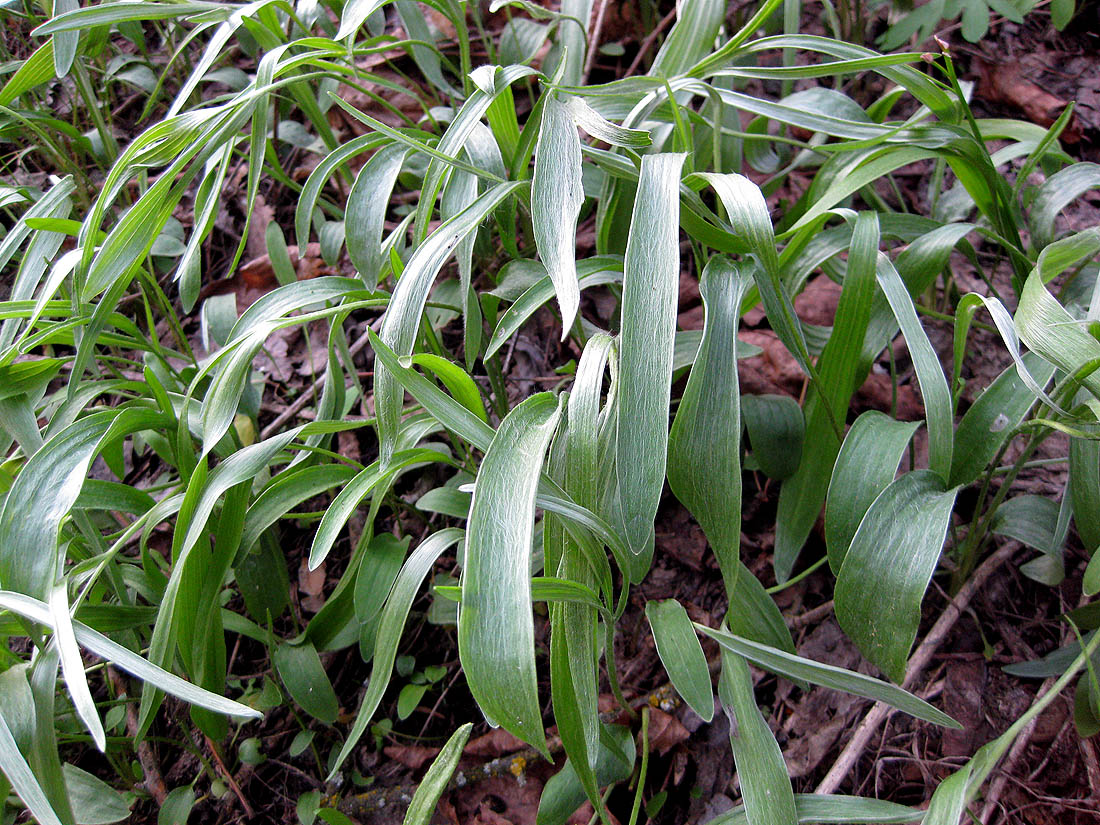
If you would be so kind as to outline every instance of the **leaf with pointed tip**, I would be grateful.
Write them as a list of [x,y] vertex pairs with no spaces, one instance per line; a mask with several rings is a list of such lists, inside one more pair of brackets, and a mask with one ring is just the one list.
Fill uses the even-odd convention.
[[[399,355],[410,355],[430,289],[441,267],[461,239],[475,230],[482,220],[505,199],[526,183],[520,181],[499,184],[491,188],[460,213],[444,223],[418,248],[406,266],[390,300],[379,338]],[[375,398],[382,460],[385,464],[391,459],[395,446],[401,412],[402,399],[399,385],[390,371],[380,363],[375,370]]]
[[[189,703],[220,713],[248,718],[259,718],[263,715],[254,709],[200,688],[164,670],[98,632],[78,621],[74,621],[73,626],[77,641],[98,656],[115,664],[121,669],[154,686]],[[53,627],[53,619],[48,606],[43,602],[21,594],[0,590],[0,607],[48,627]]]
[[371,674],[366,691],[352,727],[332,766],[326,781],[330,781],[353,750],[365,730],[378,706],[390,681],[399,643],[412,602],[425,577],[440,555],[464,535],[458,528],[446,528],[428,537],[412,552],[399,573],[379,619]]
[[460,759],[473,727],[473,723],[466,723],[455,731],[436,757],[418,786],[404,818],[403,825],[428,825],[439,801]]
[[840,449],[830,480],[825,512],[825,536],[831,570],[838,573],[861,521],[874,500],[893,480],[904,452],[920,423],[896,421],[874,410],[861,414],[851,426]]
[[[796,811],[799,823],[822,825],[826,823],[872,825],[886,825],[890,823],[918,823],[925,812],[896,803],[866,797],[834,795],[795,794],[794,798]],[[751,825],[745,807],[739,806],[708,821],[705,825]]]
[[948,715],[910,693],[892,684],[856,672],[814,661],[755,642],[725,631],[694,623],[697,631],[714,639],[724,648],[745,658],[762,668],[789,679],[803,681],[885,703],[914,717],[937,725],[959,729],[960,725]]
[[706,658],[684,607],[673,598],[661,602],[651,601],[646,603],[646,615],[651,627],[659,657],[673,685],[684,700],[706,723],[713,719],[714,707],[713,689]]

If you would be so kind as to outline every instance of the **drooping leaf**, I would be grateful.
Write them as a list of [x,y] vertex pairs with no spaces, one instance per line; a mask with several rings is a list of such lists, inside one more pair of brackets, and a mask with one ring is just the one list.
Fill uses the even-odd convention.
[[808,682],[888,704],[916,718],[946,727],[961,728],[959,724],[948,715],[910,693],[892,684],[852,671],[814,661],[754,642],[739,636],[695,623],[696,630],[714,639],[725,649],[742,656],[760,667],[790,679]]
[[377,632],[370,680],[355,720],[339,753],[331,763],[328,781],[339,771],[340,767],[355,748],[378,706],[390,681],[399,643],[412,602],[425,577],[440,555],[463,536],[462,530],[447,528],[431,535],[416,548],[405,562],[382,611]]
[[562,341],[567,337],[577,315],[580,294],[575,258],[577,220],[584,197],[581,181],[581,148],[576,126],[567,107],[552,94],[548,94],[543,104],[541,126],[538,136],[531,187],[531,214],[536,247],[555,288],[562,316]]

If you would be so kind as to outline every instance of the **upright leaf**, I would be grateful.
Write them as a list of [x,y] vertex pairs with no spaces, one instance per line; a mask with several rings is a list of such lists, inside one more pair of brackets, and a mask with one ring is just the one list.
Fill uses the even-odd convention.
[[576,126],[567,106],[560,102],[554,94],[548,93],[543,105],[541,127],[538,134],[531,187],[531,214],[536,247],[555,288],[562,315],[562,340],[566,339],[573,325],[579,306],[579,288],[575,257],[577,220],[584,198],[581,177],[581,146]]
[[671,489],[701,525],[719,563],[728,595],[735,589],[739,571],[741,488],[740,448],[740,401],[736,352],[736,333],[741,302],[751,282],[747,272],[724,256],[717,256],[708,263],[699,282],[705,310],[703,337],[669,435],[668,481]]
[[798,821],[793,790],[779,745],[756,703],[748,664],[742,656],[723,650],[719,695],[730,724],[730,741],[749,825],[795,825]]
[[625,260],[621,319],[620,380],[615,443],[615,466],[620,516],[631,551],[639,556],[653,546],[654,523],[666,469],[668,433],[667,420],[670,398],[679,273],[679,249],[678,232],[680,171],[685,158],[683,154],[645,155],[642,160]]
[[558,400],[544,392],[527,399],[510,412],[497,431],[479,469],[469,516],[458,630],[459,656],[471,692],[489,721],[505,728],[549,757],[538,696],[534,651],[534,632],[531,608],[530,557],[536,494],[544,456],[559,418]]
[[874,410],[861,414],[852,425],[838,454],[830,481],[825,513],[825,536],[830,566],[835,573],[839,572],[850,545],[864,516],[874,500],[893,480],[904,452],[919,423],[896,421]]

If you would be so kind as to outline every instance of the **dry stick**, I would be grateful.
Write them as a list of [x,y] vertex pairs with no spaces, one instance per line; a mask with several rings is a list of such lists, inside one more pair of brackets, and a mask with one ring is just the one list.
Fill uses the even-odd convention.
[[627,77],[632,76],[639,67],[643,58],[663,31],[672,21],[676,16],[676,10],[675,8],[662,19],[654,30],[644,39],[639,48],[638,52],[624,76]]
[[599,0],[599,7],[597,11],[596,19],[591,38],[588,43],[587,53],[583,72],[582,85],[587,84],[588,77],[594,65],[599,46],[599,42],[602,30],[607,7],[607,0]]
[[[1011,773],[1027,748],[1038,724],[1039,716],[1036,716],[1026,725],[1017,738],[991,787],[978,821],[984,825],[990,825],[999,806],[999,801],[1009,780]],[[1044,681],[1036,696],[1044,696],[1051,688],[1058,677],[1051,677]]]
[[[901,686],[909,690],[920,675],[978,590],[1001,565],[1008,561],[1020,546],[1018,542],[1009,542],[994,553],[977,569],[942,614],[910,660],[908,673]],[[827,774],[815,790],[816,794],[833,794],[856,764],[870,741],[892,710],[890,706],[880,702],[875,705],[864,718],[853,736]]]
[[[137,742],[135,749],[144,779],[144,786],[159,806],[163,806],[168,793],[167,788],[155,756],[147,739],[143,738]],[[128,685],[119,672],[114,667],[107,665],[107,674],[117,696],[128,695]],[[136,738],[139,730],[138,715],[134,703],[128,701],[126,705],[126,727],[130,738]]]

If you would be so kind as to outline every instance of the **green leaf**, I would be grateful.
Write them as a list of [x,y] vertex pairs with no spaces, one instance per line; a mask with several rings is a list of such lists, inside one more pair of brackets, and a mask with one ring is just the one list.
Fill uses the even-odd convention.
[[916,718],[946,727],[961,728],[959,724],[949,716],[910,693],[894,685],[862,674],[814,661],[745,639],[722,630],[718,630],[694,623],[696,630],[714,639],[725,649],[742,656],[760,667],[790,679],[808,682],[888,704]]
[[[1019,426],[1035,401],[1019,371],[1014,365],[1003,371],[981,394],[962,417],[956,431],[949,484],[954,487],[974,482],[994,457],[1006,438]],[[1023,366],[1040,386],[1045,385],[1054,374],[1055,367],[1031,352],[1022,355]]]
[[535,153],[535,160],[531,186],[531,215],[535,241],[539,254],[554,285],[562,315],[562,340],[566,339],[578,313],[580,292],[575,259],[577,217],[584,200],[581,178],[581,148],[576,126],[567,106],[551,93],[545,99]]
[[[481,221],[506,198],[525,183],[520,181],[496,185],[483,194],[470,206],[443,224],[418,248],[408,263],[391,297],[379,338],[399,355],[410,355],[430,289],[441,267],[461,239],[474,230]],[[395,447],[401,413],[402,399],[398,384],[389,369],[380,363],[375,370],[375,395],[382,464],[390,462]]]
[[840,436],[832,414],[847,410],[854,392],[865,378],[869,364],[863,349],[873,311],[875,292],[875,263],[880,243],[879,216],[864,212],[857,217],[851,229],[847,268],[832,330],[819,359],[821,385],[810,388],[805,408],[806,434],[797,471],[784,482],[780,492],[776,529],[774,564],[777,580],[784,581],[789,576],[799,553],[820,513],[840,447]]
[[[796,812],[799,823],[836,823],[840,825],[855,823],[862,825],[877,825],[881,823],[907,823],[920,821],[925,812],[887,801],[855,796],[832,795],[794,794]],[[708,821],[705,825],[749,825],[750,820],[744,807],[740,806]]]
[[384,223],[389,201],[388,194],[392,191],[408,151],[407,147],[394,143],[381,147],[361,168],[349,193],[345,212],[346,240],[348,255],[368,289],[377,286],[382,269],[381,245],[384,231]]
[[631,551],[638,556],[653,546],[655,517],[666,470],[671,376],[679,275],[679,177],[685,158],[681,153],[643,156],[625,258],[621,323],[619,394],[616,410],[615,459],[619,513]]
[[903,681],[909,651],[916,636],[920,619],[920,603],[939,559],[958,488],[946,489],[941,478],[931,471],[919,470],[904,475],[888,487],[874,500],[860,524],[838,574],[834,597],[837,621],[865,656],[895,682]]
[[428,825],[439,801],[460,759],[473,727],[473,723],[466,723],[454,732],[436,757],[418,786],[404,818],[404,825]]
[[1033,247],[1038,250],[1043,249],[1054,240],[1054,226],[1057,216],[1063,209],[1089,189],[1100,187],[1100,164],[1083,162],[1074,164],[1053,174],[1040,185],[1033,204],[1030,219]]
[[382,609],[405,559],[411,537],[407,536],[400,540],[388,533],[381,533],[370,541],[356,577],[354,593],[355,614],[361,624],[371,623]]
[[534,656],[534,633],[530,602],[530,556],[536,492],[544,455],[560,416],[558,401],[548,393],[540,393],[522,402],[503,420],[479,468],[469,518],[462,583],[463,598],[459,616],[458,637],[460,658],[470,690],[489,722],[502,726],[549,757],[538,698]]
[[867,411],[859,416],[849,430],[838,454],[830,481],[825,513],[825,536],[831,570],[838,573],[859,526],[875,498],[892,482],[905,450],[920,423],[896,421],[877,411]]
[[876,273],[879,284],[886,296],[907,344],[924,401],[929,441],[929,467],[946,482],[951,471],[954,431],[951,395],[938,358],[918,318],[913,302],[902,279],[888,258],[880,253]]
[[729,596],[729,609],[725,620],[728,627],[735,635],[784,651],[793,655],[796,651],[789,629],[778,606],[758,579],[747,566],[740,562],[735,584]]
[[339,704],[331,683],[316,650],[311,643],[306,642],[298,645],[281,644],[275,649],[273,657],[275,666],[290,696],[305,711],[326,724],[334,724],[339,711]]
[[[248,718],[260,718],[262,714],[247,706],[212,693],[194,685],[157,666],[98,632],[78,621],[74,621],[73,626],[77,641],[83,646],[102,658],[112,662],[121,669],[154,686],[189,703],[220,713]],[[53,627],[53,619],[48,607],[45,603],[22,594],[0,591],[0,607],[48,627]]]
[[740,519],[742,496],[740,458],[741,409],[736,359],[736,333],[741,302],[750,283],[747,273],[723,255],[712,259],[705,268],[700,283],[705,312],[703,336],[669,435],[668,479],[670,488],[698,521],[715,553],[726,585],[727,595],[735,588],[739,573]]
[[[536,819],[537,825],[563,825],[585,800],[585,793],[577,777],[571,761],[567,760],[561,770],[548,780],[543,790]],[[600,747],[598,751],[594,770],[598,785],[603,786],[627,779],[633,771],[635,759],[635,746],[633,737],[629,729],[622,726],[601,727]]]
[[365,468],[350,481],[327,508],[314,536],[308,561],[309,569],[314,570],[325,560],[350,517],[362,501],[376,489],[385,487],[399,470],[412,464],[446,460],[446,456],[435,450],[421,448],[412,450],[402,450],[392,456],[390,465],[383,469],[377,461]]
[[73,765],[65,763],[62,767],[67,788],[78,825],[106,825],[124,820],[130,816],[133,798],[127,803],[126,798],[97,777]]
[[61,825],[61,821],[55,813],[33,772],[20,751],[5,719],[0,715],[0,768],[15,791],[34,817],[43,825]]
[[665,40],[654,61],[649,74],[655,76],[673,77],[686,72],[694,64],[711,52],[724,20],[727,6],[724,0],[697,0],[677,7],[677,21]]
[[19,97],[32,89],[55,78],[54,53],[54,40],[51,38],[39,46],[17,69],[0,90],[0,106],[9,106]]
[[1051,7],[1051,16],[1053,24],[1058,31],[1062,31],[1069,23],[1076,11],[1076,5],[1075,0],[1053,0]]
[[766,395],[746,395],[741,398],[741,408],[752,453],[762,471],[772,479],[783,480],[793,475],[798,469],[802,456],[805,422],[802,409],[796,400],[788,396],[770,394]]
[[1075,437],[1070,439],[1069,456],[1070,494],[1073,506],[1074,520],[1077,531],[1086,550],[1095,557],[1096,551],[1100,546],[1100,442]]
[[469,374],[456,364],[433,354],[425,353],[412,356],[411,363],[428,369],[444,384],[453,397],[484,421],[488,422],[488,416],[480,390]]
[[797,821],[794,795],[781,750],[775,738],[755,701],[751,674],[745,658],[723,650],[719,694],[730,725],[730,741],[748,821],[752,825],[794,825]]
[[416,548],[406,561],[394,584],[379,621],[370,679],[354,723],[336,759],[332,761],[328,781],[338,773],[340,767],[355,748],[378,706],[390,681],[399,643],[412,602],[425,577],[440,555],[463,536],[462,530],[447,528],[431,535]]
[[157,815],[157,825],[186,825],[192,809],[195,803],[195,796],[192,787],[188,785],[184,785],[175,788],[169,792]]
[[659,657],[673,685],[684,700],[707,723],[714,717],[714,697],[708,665],[697,636],[683,606],[676,600],[670,599],[661,602],[651,601],[646,603],[646,615],[652,629]]
[[1088,643],[1086,648],[1077,647],[1078,654],[1068,668],[1045,694],[1034,702],[1003,734],[986,744],[958,771],[939,784],[933,795],[926,814],[922,821],[923,825],[956,825],[967,806],[977,795],[983,784],[1024,728],[1034,720],[1050,703],[1054,701],[1100,645],[1100,633]]
[[[1100,342],[1086,331],[1084,324],[1071,316],[1047,290],[1043,283],[1041,267],[1035,267],[1026,280],[1014,321],[1019,336],[1029,348],[1064,371],[1072,374],[1085,365],[1100,358]],[[1100,397],[1100,375],[1094,371],[1083,377],[1082,382],[1094,396]]]

